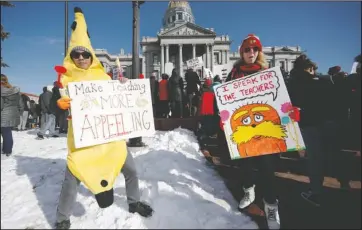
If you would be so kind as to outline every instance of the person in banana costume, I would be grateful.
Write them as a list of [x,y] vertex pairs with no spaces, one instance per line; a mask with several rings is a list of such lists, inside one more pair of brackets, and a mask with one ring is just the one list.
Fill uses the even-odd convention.
[[[72,207],[75,202],[80,182],[83,182],[91,191],[95,196],[98,204],[101,208],[105,208],[109,206],[113,203],[113,184],[120,171],[124,174],[126,185],[126,189],[127,201],[129,205],[129,212],[134,213],[136,212],[145,217],[151,216],[153,212],[152,208],[145,203],[140,201],[140,196],[138,180],[135,164],[132,155],[128,153],[125,140],[76,149],[75,147],[72,124],[71,118],[68,123],[68,130],[67,143],[68,147],[67,166],[57,209],[55,228],[60,229],[70,229],[70,218]],[[64,60],[63,65],[66,71],[61,75],[60,80],[61,85],[65,87],[71,82],[76,82],[96,80],[109,80],[109,77],[95,54],[91,44],[84,15],[80,8],[75,7],[74,11],[75,15],[75,19],[71,27],[72,31],[67,54]],[[59,108],[66,110],[70,108],[70,103],[71,99],[68,97],[62,97],[57,102]],[[127,78],[121,78],[121,84]]]

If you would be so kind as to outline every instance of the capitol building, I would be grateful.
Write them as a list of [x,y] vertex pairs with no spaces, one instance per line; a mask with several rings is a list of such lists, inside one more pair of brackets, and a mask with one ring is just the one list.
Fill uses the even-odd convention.
[[[163,18],[163,25],[156,37],[142,37],[140,44],[142,53],[140,55],[140,72],[149,77],[154,72],[159,76],[166,71],[166,63],[172,63],[173,67],[177,69],[182,77],[187,68],[185,64],[186,61],[197,57],[202,57],[204,68],[207,68],[213,72],[220,66],[231,66],[235,61],[239,59],[239,52],[230,50],[232,39],[227,35],[217,35],[216,31],[212,28],[205,28],[197,25],[189,3],[186,1],[170,1]],[[263,51],[270,67],[281,66],[286,72],[290,72],[293,67],[294,60],[302,53],[301,47],[297,46],[275,46],[271,47],[263,47]],[[124,70],[127,77],[131,77],[132,54],[125,54],[122,48],[119,54],[109,54],[106,49],[95,49],[96,55],[102,63],[108,73],[115,65],[115,61],[118,57],[120,63]],[[246,35],[250,31],[245,31]]]

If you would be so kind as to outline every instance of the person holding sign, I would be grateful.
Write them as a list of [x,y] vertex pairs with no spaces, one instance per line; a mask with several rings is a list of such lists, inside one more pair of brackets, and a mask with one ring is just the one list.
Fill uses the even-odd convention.
[[[255,179],[253,168],[256,166],[261,174],[262,183],[261,183],[263,194],[265,207],[264,208],[269,228],[272,229],[280,229],[280,221],[278,209],[278,204],[275,192],[274,175],[274,160],[277,154],[271,154],[263,155],[261,154],[256,157],[250,157],[242,160],[242,164],[241,168],[244,179],[244,196],[240,199],[239,209],[243,210],[249,207],[255,200]],[[239,51],[240,53],[240,60],[236,61],[231,72],[229,74],[226,81],[229,81],[247,76],[267,69],[268,64],[265,59],[262,50],[262,45],[259,38],[253,34],[249,34],[243,41]],[[265,138],[261,137],[255,141],[266,142]],[[252,108],[255,109],[266,110],[270,108],[270,105],[268,108],[259,106],[261,108]],[[272,146],[282,146],[282,144],[277,143]],[[270,114],[265,114],[266,117],[274,115]],[[257,114],[254,119],[258,119]],[[241,110],[236,116],[242,112]],[[253,144],[257,145],[259,144],[255,143]]]
[[[105,208],[113,204],[113,183],[121,170],[126,180],[126,190],[127,200],[129,207],[129,212],[133,213],[137,212],[142,216],[147,217],[151,216],[153,212],[152,208],[148,205],[140,201],[140,194],[137,174],[135,164],[132,155],[128,153],[125,140],[111,142],[83,148],[75,148],[74,134],[71,117],[68,123],[68,147],[67,166],[58,204],[55,225],[56,229],[70,229],[70,218],[72,207],[75,202],[80,182],[83,182],[91,191],[95,196],[97,203],[101,208]],[[68,83],[73,82],[77,82],[99,80],[109,80],[109,76],[106,73],[100,62],[97,58],[91,45],[84,16],[80,8],[76,7],[74,10],[75,14],[75,20],[72,25],[72,32],[67,55],[64,60],[64,66],[65,70],[60,79],[60,83],[62,87],[67,87]],[[57,105],[64,110],[70,109],[70,101],[72,100],[63,93],[62,97],[57,101]],[[125,82],[126,78],[121,78],[120,81]]]

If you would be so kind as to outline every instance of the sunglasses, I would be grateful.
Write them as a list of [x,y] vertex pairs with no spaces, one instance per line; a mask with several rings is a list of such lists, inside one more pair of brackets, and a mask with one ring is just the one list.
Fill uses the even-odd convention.
[[244,49],[245,54],[246,53],[248,53],[252,50],[251,49],[255,52],[259,51],[259,48],[257,47],[248,47]]
[[87,52],[73,52],[70,54],[71,58],[75,59],[79,59],[81,55],[84,59],[88,59],[92,56],[91,53]]

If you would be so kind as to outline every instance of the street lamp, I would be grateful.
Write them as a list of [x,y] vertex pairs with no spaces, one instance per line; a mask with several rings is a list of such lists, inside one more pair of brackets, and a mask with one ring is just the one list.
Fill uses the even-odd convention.
[[65,48],[64,54],[64,58],[67,54],[68,42],[68,2],[69,1],[65,0],[65,37],[64,50]]
[[144,1],[132,1],[133,13],[133,27],[132,25],[133,32],[132,51],[132,74],[131,78],[136,79],[137,79],[140,73],[139,53],[139,34],[140,36],[139,13],[140,5],[144,3]]
[[[139,13],[140,5],[144,3],[144,1],[132,1],[133,13],[133,25],[132,27],[133,31],[132,52],[132,73],[131,78],[133,79],[137,79],[140,73],[139,52],[139,27],[140,29],[139,22]],[[142,137],[137,137],[135,138],[130,138],[129,141],[128,146],[133,147],[142,147],[146,145],[142,142]]]

